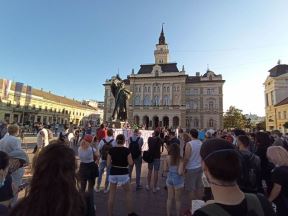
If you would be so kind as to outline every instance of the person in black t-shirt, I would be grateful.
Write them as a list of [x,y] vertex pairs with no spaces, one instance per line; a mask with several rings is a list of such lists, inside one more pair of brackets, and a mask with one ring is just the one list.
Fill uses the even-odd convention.
[[133,162],[132,156],[129,149],[123,146],[125,143],[125,137],[123,134],[119,134],[116,138],[117,143],[116,147],[110,149],[107,158],[107,166],[110,167],[110,174],[109,179],[110,185],[110,189],[108,201],[108,216],[113,216],[113,209],[114,201],[117,185],[121,185],[125,191],[126,203],[127,209],[130,216],[136,215],[132,210],[132,198],[130,185],[129,170],[129,165],[132,166]]
[[271,205],[268,200],[261,195],[249,194],[245,194],[242,192],[237,184],[237,179],[240,174],[241,168],[238,154],[233,145],[232,145],[223,139],[210,139],[202,144],[200,154],[203,160],[202,167],[212,190],[214,200],[209,202],[207,205],[195,211],[193,216],[213,216],[217,215],[246,216],[274,216],[275,214]]
[[160,161],[161,155],[161,146],[163,149],[163,143],[160,137],[159,136],[159,131],[157,130],[154,131],[154,136],[148,138],[148,150],[153,157],[153,161],[154,162],[148,163],[148,170],[147,181],[146,190],[149,191],[151,187],[150,188],[151,184],[152,172],[154,170],[153,176],[154,174],[153,188],[153,192],[155,193],[160,190],[160,187],[156,184],[158,184],[158,176],[160,168],[160,164],[161,160]]
[[241,174],[239,179],[238,180],[238,184],[241,190],[246,193],[262,193],[262,195],[264,191],[263,189],[261,175],[261,161],[259,157],[253,153],[249,151],[250,143],[250,138],[246,135],[239,135],[237,138],[237,146],[239,149],[239,155],[241,163]]
[[273,185],[269,198],[270,201],[276,204],[276,208],[277,216],[282,216],[287,215],[288,209],[288,153],[283,147],[279,146],[272,146],[267,149],[267,156],[270,161],[277,166],[272,170],[271,179]]

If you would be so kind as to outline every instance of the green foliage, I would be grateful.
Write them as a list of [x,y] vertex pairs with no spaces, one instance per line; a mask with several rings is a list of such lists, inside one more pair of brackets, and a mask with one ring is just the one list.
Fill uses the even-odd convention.
[[258,131],[261,130],[266,131],[266,121],[264,121],[266,120],[262,121],[257,124],[256,123],[256,128]]
[[284,128],[288,129],[288,122],[286,122],[283,124]]
[[226,129],[237,128],[242,129],[251,124],[246,118],[244,114],[243,115],[242,110],[235,108],[237,107],[231,106],[229,108],[224,115],[224,128]]

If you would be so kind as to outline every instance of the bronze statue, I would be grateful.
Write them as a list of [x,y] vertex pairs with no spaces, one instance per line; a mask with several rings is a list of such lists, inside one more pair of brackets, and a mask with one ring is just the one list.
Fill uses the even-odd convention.
[[115,104],[114,109],[112,114],[112,118],[113,122],[115,120],[126,121],[127,119],[127,101],[132,93],[127,89],[125,87],[124,81],[119,78],[121,77],[117,76],[114,79],[113,77],[111,87],[111,91],[115,99]]

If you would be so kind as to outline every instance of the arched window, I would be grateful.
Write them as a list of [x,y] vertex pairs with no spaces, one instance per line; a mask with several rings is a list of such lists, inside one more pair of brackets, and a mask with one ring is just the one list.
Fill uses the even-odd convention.
[[213,110],[214,104],[214,102],[213,101],[209,101],[209,105],[208,106],[209,110]]
[[153,87],[153,92],[156,92],[156,86]]
[[146,106],[150,105],[150,98],[147,94],[144,98],[144,105]]
[[159,97],[156,95],[154,98],[154,103],[157,107],[159,104]]
[[170,90],[170,87],[167,87],[167,92],[171,91]]
[[144,88],[144,92],[147,92],[147,87],[145,86]]
[[140,96],[135,96],[134,101],[134,105],[140,105]]
[[164,85],[163,90],[165,93],[166,91],[166,87]]
[[148,87],[148,92],[150,92],[150,87]]
[[158,86],[157,88],[157,92],[160,92],[160,87]]
[[208,126],[210,127],[214,127],[214,120],[212,119],[209,120],[209,125]]
[[168,106],[169,104],[169,97],[170,96],[166,95],[165,94],[163,104],[164,106]]
[[199,120],[198,119],[194,119],[194,127],[197,128],[199,127]]

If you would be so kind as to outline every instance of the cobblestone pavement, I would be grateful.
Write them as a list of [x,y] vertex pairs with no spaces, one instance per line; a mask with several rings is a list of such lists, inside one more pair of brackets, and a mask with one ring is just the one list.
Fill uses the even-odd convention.
[[[136,191],[135,178],[135,166],[133,170],[131,185],[133,205],[134,210],[138,215],[143,216],[162,216],[166,215],[166,206],[167,192],[164,188],[166,179],[165,177],[161,177],[162,169],[162,165],[159,173],[159,187],[162,189],[154,194],[151,190],[147,192],[145,188],[147,180],[146,179],[148,168],[147,164],[143,160],[141,177],[142,190]],[[96,216],[103,216],[107,215],[107,207],[108,195],[102,191],[98,193],[94,192],[94,201],[96,205]],[[125,196],[124,192],[121,187],[118,187],[117,190],[114,205],[114,216],[123,216],[127,215],[125,203]],[[36,137],[30,137],[23,141],[26,143],[22,145],[23,149],[27,152],[31,163],[33,156],[32,151],[35,145]],[[183,191],[182,202],[182,210],[187,209],[189,205],[187,201],[188,195]],[[106,177],[104,173],[102,179],[102,183],[101,187],[103,190],[103,184]],[[23,190],[19,195],[19,197],[24,197],[24,192]],[[27,175],[23,180],[27,179]],[[29,167],[26,171],[29,172]],[[175,216],[175,212],[172,212]]]
[[[142,163],[142,175],[141,182],[143,189],[136,192],[135,177],[135,167],[133,171],[131,186],[132,192],[132,196],[134,210],[138,215],[143,216],[162,216],[166,215],[166,207],[167,191],[164,189],[166,178],[161,177],[161,171],[159,177],[159,185],[161,190],[155,193],[151,191],[146,191],[145,187],[146,183],[147,169],[147,163]],[[118,187],[117,190],[114,205],[114,216],[122,216],[127,215],[125,204],[125,194],[121,187]],[[104,194],[103,191],[98,193],[94,193],[94,198],[96,205],[96,210],[97,216],[107,215],[107,208],[108,194]],[[188,204],[187,200],[188,196],[185,192],[183,192],[182,203],[182,208],[183,210],[188,208]],[[102,183],[104,180],[102,177]],[[175,214],[176,216],[175,212],[171,212]]]

